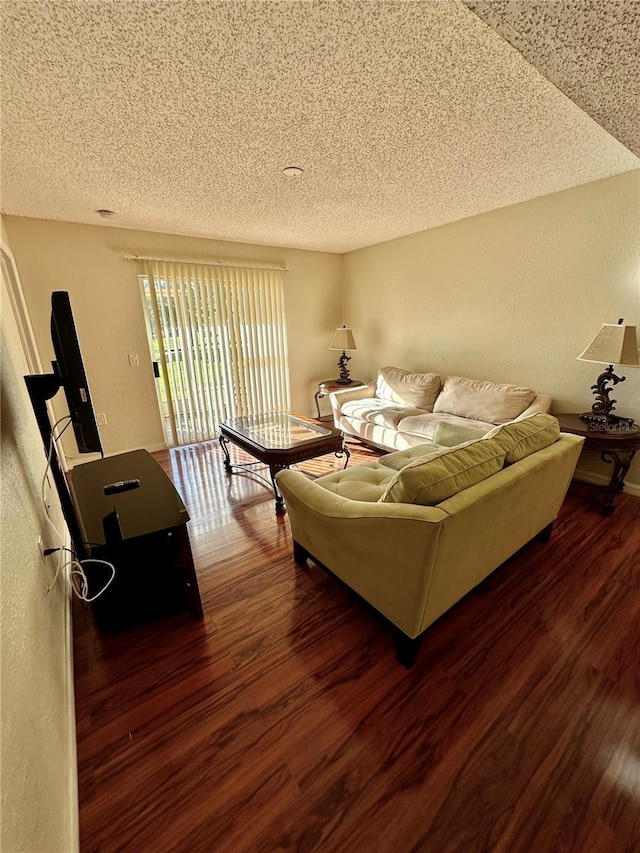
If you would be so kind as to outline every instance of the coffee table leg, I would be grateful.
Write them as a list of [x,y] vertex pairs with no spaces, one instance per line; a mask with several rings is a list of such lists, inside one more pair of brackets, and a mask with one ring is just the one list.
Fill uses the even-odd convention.
[[275,477],[278,472],[290,467],[286,465],[278,465],[270,464],[269,468],[275,499],[275,512],[276,516],[280,516],[286,514],[283,496],[280,493],[278,489]]
[[224,464],[225,470],[227,474],[232,474],[232,467],[231,463],[230,456],[227,446],[228,442],[224,435],[220,435],[219,440],[220,444],[224,457]]
[[350,457],[350,452],[345,442],[344,441],[341,450],[335,452],[335,457],[340,458],[344,454],[346,458],[343,468],[347,467]]

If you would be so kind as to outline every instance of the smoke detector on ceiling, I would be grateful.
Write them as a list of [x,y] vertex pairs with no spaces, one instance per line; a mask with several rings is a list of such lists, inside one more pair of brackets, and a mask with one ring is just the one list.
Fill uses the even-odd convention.
[[300,177],[303,173],[303,168],[296,166],[288,166],[283,168],[282,172],[285,176],[290,177]]
[[111,218],[115,216],[115,211],[107,209],[99,209],[95,212],[97,213],[103,218]]

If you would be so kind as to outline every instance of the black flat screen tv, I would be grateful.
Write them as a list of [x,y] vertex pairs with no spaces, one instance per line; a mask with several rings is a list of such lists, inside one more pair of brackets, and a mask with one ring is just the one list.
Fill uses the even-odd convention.
[[65,394],[77,445],[80,453],[103,453],[100,435],[94,411],[75,325],[68,291],[56,291],[52,293],[51,308],[51,337],[56,360],[51,364]]

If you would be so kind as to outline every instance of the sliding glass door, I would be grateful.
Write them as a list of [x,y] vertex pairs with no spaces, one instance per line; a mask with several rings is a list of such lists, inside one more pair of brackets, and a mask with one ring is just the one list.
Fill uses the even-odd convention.
[[183,445],[217,437],[219,422],[230,417],[290,409],[290,398],[282,274],[280,270],[156,261],[146,261],[141,283],[148,319],[148,328],[152,357],[157,366],[159,398],[168,446]]

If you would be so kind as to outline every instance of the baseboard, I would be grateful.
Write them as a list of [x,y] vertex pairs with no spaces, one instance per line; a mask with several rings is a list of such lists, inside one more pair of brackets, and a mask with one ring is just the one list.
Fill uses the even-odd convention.
[[168,449],[168,445],[165,443],[158,443],[158,444],[146,446],[145,449],[150,453],[165,451]]
[[75,704],[73,643],[72,592],[70,577],[67,573],[65,580],[67,604],[65,614],[65,659],[67,663],[66,681],[68,724],[68,809],[68,840],[70,853],[79,853],[79,805],[77,751],[77,738]]
[[[86,454],[70,456],[65,457],[67,465],[71,469],[77,465],[98,460],[101,458],[100,454],[94,453]],[[147,445],[143,447],[138,446],[121,450],[116,453],[108,453],[104,455],[109,456],[118,455],[136,450],[144,449],[151,453],[165,451],[169,448],[165,442],[152,445]]]
[[[576,469],[574,476],[575,480],[592,484],[604,486],[608,485],[610,481],[610,477],[584,470]],[[633,496],[640,497],[640,484],[626,482],[624,488],[624,493],[629,494]]]

